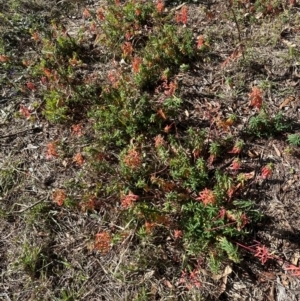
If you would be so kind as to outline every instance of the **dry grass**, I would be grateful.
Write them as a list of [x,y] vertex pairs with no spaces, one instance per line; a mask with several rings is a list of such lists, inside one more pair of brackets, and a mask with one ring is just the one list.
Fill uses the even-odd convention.
[[[0,233],[1,300],[224,300],[299,300],[299,278],[292,276],[273,261],[264,266],[250,254],[242,251],[240,264],[227,259],[220,264],[219,270],[203,256],[188,256],[184,251],[180,230],[176,228],[179,210],[175,207],[170,219],[155,216],[152,221],[135,219],[124,211],[140,201],[130,190],[125,193],[135,199],[127,199],[123,207],[118,193],[128,176],[128,168],[145,166],[145,160],[157,160],[154,150],[148,158],[145,154],[153,141],[131,139],[128,150],[120,155],[117,148],[109,152],[98,148],[98,137],[94,127],[96,120],[74,110],[77,120],[69,124],[55,124],[48,121],[43,114],[45,101],[38,92],[25,86],[29,71],[18,65],[2,65],[0,70]],[[249,95],[252,87],[259,86],[264,92],[264,103],[271,115],[280,111],[280,105],[291,95],[294,99],[283,108],[284,115],[296,121],[292,132],[299,132],[299,3],[291,7],[286,0],[270,13],[260,12],[262,1],[256,1],[257,13],[249,13],[249,3],[233,6],[240,26],[239,33],[231,12],[222,0],[208,3],[189,3],[188,26],[192,28],[195,41],[200,34],[204,36],[209,55],[195,61],[188,72],[178,72],[177,79],[183,104],[170,128],[162,128],[161,134],[167,136],[168,131],[180,131],[191,126],[209,128],[211,116],[223,121],[213,130],[228,129],[233,138],[239,138],[252,116],[256,116],[256,110],[249,107]],[[262,221],[249,227],[250,236],[267,245],[272,252],[297,266],[300,228],[298,203],[299,179],[299,151],[297,147],[290,148],[286,139],[288,130],[279,135],[246,136],[246,146],[240,158],[246,174],[255,171],[255,177],[243,192],[243,198],[251,198],[264,216]],[[116,67],[112,61],[112,56],[103,45],[95,43],[95,36],[85,28],[90,24],[81,16],[86,7],[92,12],[106,3],[102,1],[92,3],[59,1],[15,1],[0,5],[0,21],[1,33],[0,54],[33,59],[38,55],[32,50],[33,42],[29,33],[30,26],[50,26],[50,20],[55,19],[57,24],[62,24],[73,38],[83,31],[83,51],[87,60],[76,72],[79,79],[84,76],[98,74],[97,83],[102,87],[107,83],[106,72]],[[269,182],[258,178],[262,167],[270,162],[274,163],[274,172]],[[158,174],[152,184],[171,192],[175,186],[170,179],[160,180]],[[162,196],[157,189],[150,200],[149,195],[143,194],[149,202],[157,202],[160,210],[164,210],[164,204],[158,202]],[[226,160],[211,166],[209,176],[218,168],[228,171],[231,163]],[[224,122],[234,113],[238,121],[232,127]],[[11,16],[16,6],[16,23],[9,23],[5,16]],[[30,110],[28,119],[20,109],[22,105]],[[121,170],[125,176],[114,177],[112,171]],[[123,166],[117,165],[121,157],[125,157]],[[126,61],[119,68],[127,71]],[[99,160],[108,162],[107,166],[98,164]],[[181,189],[180,196],[186,194],[188,189]],[[116,55],[116,65],[122,58]],[[162,111],[159,118],[164,119]],[[138,43],[144,38],[142,34]]]

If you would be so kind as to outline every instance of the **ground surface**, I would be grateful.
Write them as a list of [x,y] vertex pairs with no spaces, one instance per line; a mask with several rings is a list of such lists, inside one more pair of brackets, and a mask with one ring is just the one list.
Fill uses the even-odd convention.
[[[92,213],[79,210],[71,210],[68,206],[56,207],[51,197],[54,189],[66,189],[73,200],[81,201],[82,191],[88,191],[97,184],[100,179],[90,171],[88,164],[79,167],[68,153],[82,152],[85,147],[92,145],[95,138],[91,119],[81,120],[83,134],[79,139],[69,127],[48,122],[42,114],[43,101],[35,91],[25,90],[16,92],[15,86],[23,83],[22,73],[17,68],[9,71],[1,69],[0,122],[0,229],[1,233],[0,252],[0,300],[203,300],[300,300],[300,278],[287,273],[276,260],[263,265],[251,254],[244,251],[242,263],[226,265],[230,272],[215,276],[201,268],[199,276],[202,285],[189,290],[180,283],[180,267],[174,265],[167,255],[174,246],[171,237],[165,246],[149,245],[135,249],[136,239],[131,229],[124,241],[104,256],[93,250],[94,236],[102,226],[104,220],[109,222],[110,227],[118,227],[118,212],[113,208],[103,209],[102,201],[110,208],[107,196],[98,199],[100,209]],[[240,29],[237,28],[225,1],[199,1],[199,3],[188,3],[189,11],[188,26],[192,27],[195,38],[200,35],[209,36],[211,40],[211,59],[195,64],[188,72],[179,74],[178,79],[181,85],[180,96],[185,102],[181,122],[182,127],[207,119],[206,113],[223,118],[234,112],[240,122],[229,130],[236,137],[256,112],[249,105],[249,86],[264,86],[264,101],[270,113],[281,112],[295,121],[293,132],[299,132],[300,96],[300,26],[300,4],[296,1],[293,6],[284,1],[277,8],[250,13],[251,1],[243,1],[238,11]],[[252,239],[259,241],[284,260],[298,265],[300,238],[300,176],[299,153],[297,148],[288,154],[287,133],[259,138],[247,137],[247,148],[241,157],[246,173],[256,169],[260,162],[274,162],[274,173],[268,181],[255,180],[244,193],[244,197],[253,199],[265,217],[251,229]],[[73,4],[65,15],[60,17],[70,35],[74,37],[86,21],[82,17],[83,9],[96,10],[102,3]],[[102,47],[96,45],[91,54],[91,64],[83,69],[83,73],[99,72],[99,82],[106,81],[106,70],[110,68],[112,60]],[[21,5],[18,12],[25,14],[32,10],[49,17],[62,11],[62,6],[55,4],[42,8],[38,2],[33,2],[32,7]],[[60,140],[62,156],[49,159],[46,155],[47,143]],[[143,251],[167,262],[164,268],[156,270],[140,255]],[[14,56],[31,51],[22,37],[12,42]],[[31,120],[19,113],[21,105],[31,108]],[[9,5],[0,4],[2,12],[11,12]],[[244,48],[243,55],[231,55]],[[135,268],[137,257],[141,267]],[[108,177],[104,172],[101,181]],[[227,65],[222,63],[231,57]],[[92,45],[93,34],[89,38]]]

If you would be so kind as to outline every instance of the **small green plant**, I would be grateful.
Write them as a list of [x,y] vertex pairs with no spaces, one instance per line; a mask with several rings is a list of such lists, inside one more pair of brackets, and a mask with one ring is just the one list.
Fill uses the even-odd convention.
[[24,242],[22,253],[20,259],[20,263],[23,267],[26,272],[32,277],[35,277],[37,274],[39,269],[41,268],[40,265],[41,248],[39,247],[35,247],[28,244],[28,242]]
[[292,128],[292,124],[291,120],[287,119],[281,112],[277,114],[273,117],[268,114],[265,109],[261,109],[258,115],[256,116],[251,117],[249,121],[249,125],[248,129],[249,133],[253,134],[259,137],[268,136],[270,136],[282,133],[291,129]]
[[295,147],[300,146],[300,134],[289,134],[287,138],[288,142],[290,145]]
[[200,192],[199,196],[196,200],[190,201],[183,206],[183,217],[184,239],[187,249],[190,254],[196,254],[200,252],[207,252],[208,249],[217,250],[218,254],[225,256],[234,261],[238,262],[238,250],[227,240],[241,237],[247,234],[246,226],[250,221],[259,219],[258,213],[253,208],[255,203],[248,201],[240,201],[236,200],[232,202],[234,209],[226,209],[224,201],[230,197],[230,192],[234,184],[232,179],[217,172],[216,175],[216,183],[214,189],[210,190],[206,188]]

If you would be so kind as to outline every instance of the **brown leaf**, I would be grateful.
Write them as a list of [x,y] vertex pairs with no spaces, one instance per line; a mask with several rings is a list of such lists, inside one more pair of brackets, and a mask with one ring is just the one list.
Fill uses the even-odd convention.
[[165,133],[169,133],[172,127],[173,123],[172,124],[165,126],[164,131]]
[[223,280],[222,278],[222,282],[220,290],[220,294],[223,294],[221,293],[225,292],[227,283],[228,275],[230,275],[232,271],[232,268],[231,267],[227,265],[225,268],[224,272],[222,276]]
[[173,287],[173,286],[170,281],[166,280],[165,279],[164,283],[168,288],[172,289]]
[[256,158],[260,155],[259,154],[257,151],[253,150],[249,150],[248,152],[248,156],[251,158]]
[[253,178],[254,178],[255,174],[255,171],[251,171],[253,172],[245,173],[243,174],[246,179],[249,180]]
[[222,68],[226,67],[229,63],[235,60],[243,55],[244,50],[245,46],[243,45],[241,45],[235,49],[232,53],[221,65]]
[[58,157],[59,156],[56,150],[56,144],[55,142],[51,142],[47,144],[46,157],[48,159],[50,159],[54,157]]
[[7,56],[5,55],[0,55],[0,62],[7,62],[11,59]]
[[58,206],[62,206],[66,198],[66,194],[64,190],[62,189],[57,189],[53,192],[52,197],[53,202],[55,202]]
[[290,48],[294,48],[298,45],[292,43],[289,41],[285,39],[281,39],[281,42]]
[[83,165],[85,160],[84,159],[84,158],[81,153],[77,153],[73,158],[73,162],[77,163],[80,167],[81,166]]
[[82,136],[82,124],[75,124],[71,126],[72,131],[75,135],[79,137]]
[[291,102],[295,100],[295,97],[294,96],[290,96],[288,97],[283,101],[279,107],[279,109],[283,109],[285,107]]
[[285,191],[289,189],[296,181],[295,179],[291,179],[289,180],[288,180],[286,184],[283,186],[282,191]]
[[161,117],[166,120],[166,116],[163,111],[161,107],[159,110],[158,108],[157,114]]
[[281,157],[281,153],[278,148],[277,148],[275,144],[272,144],[273,147],[277,155],[277,156]]
[[295,252],[297,253],[294,253],[291,259],[291,263],[296,266],[297,265],[300,258],[300,253],[299,252]]
[[222,128],[224,131],[228,131],[229,129],[233,124],[233,120],[232,119],[229,119],[225,120],[220,120],[216,121],[216,124],[218,128]]
[[227,276],[231,274],[232,273],[232,269],[228,264],[225,268],[223,273],[222,274],[214,275],[211,277],[215,280],[221,280],[219,279],[224,278],[225,282],[227,282]]

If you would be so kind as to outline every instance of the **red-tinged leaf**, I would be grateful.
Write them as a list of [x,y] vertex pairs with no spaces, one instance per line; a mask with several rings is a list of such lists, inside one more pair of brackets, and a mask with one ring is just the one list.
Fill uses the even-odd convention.
[[46,157],[48,159],[52,159],[53,157],[57,157],[59,156],[56,150],[56,144],[53,142],[51,142],[47,144]]
[[163,111],[161,107],[160,109],[158,109],[157,113],[162,119],[166,120],[166,116]]
[[157,11],[160,13],[162,13],[164,9],[164,5],[162,0],[158,0],[156,6]]
[[103,21],[105,18],[104,12],[102,8],[99,8],[97,11],[97,18],[101,21]]
[[86,201],[82,201],[84,202],[79,203],[79,205],[81,208],[81,210],[85,212],[89,210],[94,210],[96,206],[97,201],[96,197],[91,197]]
[[10,59],[8,56],[4,55],[0,55],[0,62],[4,63],[2,62],[8,62]]
[[273,172],[273,165],[274,164],[270,163],[262,168],[261,177],[264,179],[268,179],[270,176],[271,178],[271,176]]
[[230,166],[230,170],[231,169],[235,172],[236,172],[240,169],[241,165],[241,162],[239,158],[236,158],[236,160],[235,158]]
[[31,82],[27,82],[26,85],[29,90],[33,90],[34,92],[35,88],[35,85]]
[[38,32],[34,32],[32,35],[32,39],[37,42],[41,40],[39,35]]
[[164,93],[166,96],[170,96],[174,95],[175,92],[177,88],[177,83],[176,81],[172,82],[172,80],[169,84],[165,83],[164,87],[165,89]]
[[242,151],[241,150],[239,147],[235,146],[234,146],[231,151],[227,152],[233,154],[238,154]]
[[183,233],[182,230],[174,230],[174,238],[177,239],[181,239],[183,237]]
[[123,208],[127,209],[133,206],[134,202],[136,202],[139,198],[139,196],[134,194],[130,191],[128,195],[123,195],[121,198],[121,203],[123,207]]
[[285,264],[287,265],[283,265],[285,266],[283,267],[285,271],[289,271],[291,275],[295,277],[300,276],[300,267],[296,266],[292,264]]
[[91,15],[88,9],[86,7],[83,12],[83,18],[86,19],[91,17]]
[[26,106],[22,105],[20,105],[20,107],[19,111],[21,115],[27,118],[27,119],[31,117],[31,115],[30,111]]
[[77,125],[72,125],[72,131],[76,136],[80,137],[82,134],[82,124],[75,124]]
[[194,158],[195,161],[200,155],[201,151],[200,149],[194,149],[192,153]]
[[202,48],[202,47],[204,44],[204,38],[202,35],[198,37],[197,42],[197,47],[198,49]]
[[250,106],[252,106],[260,110],[260,109],[262,105],[262,91],[261,89],[257,87],[253,87],[252,90],[253,91],[249,94],[250,102]]
[[216,197],[213,191],[206,188],[200,192],[198,198],[196,198],[196,200],[201,201],[205,206],[209,204],[213,204],[212,205],[216,203]]
[[173,125],[173,122],[172,124],[165,126],[164,131],[165,133],[169,133]]
[[42,76],[41,79],[42,84],[45,84],[43,85],[47,84],[47,78],[44,76]]
[[139,68],[142,61],[142,59],[138,57],[134,57],[134,59],[132,65],[132,66],[134,73],[138,73],[139,72]]
[[176,22],[178,23],[187,24],[188,20],[188,7],[185,5],[184,4],[181,8],[180,12],[176,13],[175,18]]
[[214,161],[216,157],[216,156],[212,154],[212,155],[209,156],[208,161],[209,165],[213,165],[212,164]]
[[263,244],[262,248],[261,246],[256,246],[256,254],[255,252],[254,256],[259,258],[262,264],[265,264],[267,260],[267,259],[271,258],[269,252],[268,248],[266,248]]
[[152,232],[152,230],[156,225],[156,223],[146,221],[145,224],[145,229],[147,234],[148,232],[148,234]]
[[52,197],[53,202],[55,202],[58,206],[62,206],[63,205],[66,198],[66,194],[64,190],[62,189],[57,189],[53,192]]
[[43,68],[43,70],[46,76],[49,78],[53,75],[52,74],[51,70],[47,68]]
[[83,165],[85,160],[84,159],[84,158],[81,153],[77,153],[73,158],[73,161],[76,163],[80,166],[81,166]]
[[106,231],[102,231],[102,232],[96,234],[95,237],[94,249],[99,251],[103,254],[107,254],[110,249],[111,245],[111,238],[110,234]]
[[131,55],[133,51],[133,47],[131,42],[126,42],[121,46],[123,53],[123,55],[126,57]]
[[90,31],[92,32],[96,32],[97,31],[97,27],[95,22],[92,22],[90,26]]

